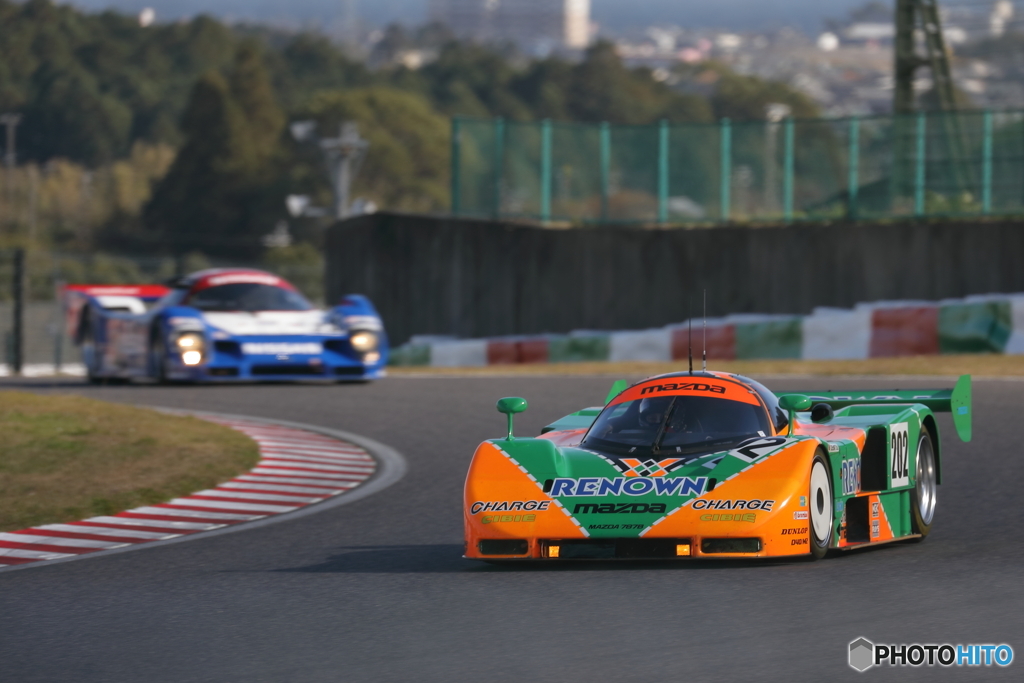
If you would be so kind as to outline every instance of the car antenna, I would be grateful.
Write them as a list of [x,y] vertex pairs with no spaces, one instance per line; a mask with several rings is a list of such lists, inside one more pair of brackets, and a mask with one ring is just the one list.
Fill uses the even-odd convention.
[[706,287],[703,291],[703,332],[702,365],[702,372],[706,373],[707,369],[706,344],[707,317],[706,314]]
[[692,341],[692,298],[688,298],[688,342],[689,374],[693,375],[693,364]]

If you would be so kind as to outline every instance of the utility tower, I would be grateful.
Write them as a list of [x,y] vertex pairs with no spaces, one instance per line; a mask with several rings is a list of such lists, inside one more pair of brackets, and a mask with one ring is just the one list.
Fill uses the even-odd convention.
[[[910,158],[924,152],[924,129],[928,124],[917,106],[914,88],[915,73],[921,67],[928,67],[931,74],[933,91],[937,105],[939,127],[952,172],[950,180],[959,191],[968,191],[975,187],[973,168],[967,162],[967,145],[960,125],[948,53],[943,33],[937,0],[896,0],[895,16],[894,113],[897,117],[895,149],[897,163],[893,181],[911,177]],[[912,124],[909,114],[921,114]]]
[[918,67],[926,66],[930,69],[935,92],[941,111],[952,111],[956,108],[951,71],[940,19],[937,0],[896,0],[895,19],[895,83],[894,114],[909,114],[915,112],[914,77]]

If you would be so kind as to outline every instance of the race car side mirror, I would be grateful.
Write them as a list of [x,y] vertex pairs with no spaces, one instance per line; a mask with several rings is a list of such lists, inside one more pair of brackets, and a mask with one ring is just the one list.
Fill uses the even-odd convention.
[[779,397],[779,406],[788,412],[789,420],[789,428],[788,435],[792,435],[794,426],[794,413],[800,411],[805,411],[811,409],[812,401],[808,396],[800,394],[787,394]]
[[805,395],[797,394],[787,394],[780,397],[779,402],[780,407],[790,412],[801,411],[805,411],[810,409],[812,404],[811,399]]
[[523,412],[528,408],[528,404],[525,399],[517,397],[507,397],[499,400],[496,405],[498,412],[507,415],[508,423],[508,431],[507,440],[513,440],[513,418],[514,414]]

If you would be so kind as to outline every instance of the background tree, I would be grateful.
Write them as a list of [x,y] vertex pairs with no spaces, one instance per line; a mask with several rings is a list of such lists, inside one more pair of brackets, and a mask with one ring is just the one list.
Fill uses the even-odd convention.
[[[263,26],[229,26],[208,16],[141,28],[136,17],[111,11],[89,14],[50,0],[0,1],[0,110],[26,114],[18,135],[20,161],[29,165],[19,188],[19,208],[3,215],[26,216],[34,174],[44,176],[40,191],[55,207],[40,207],[40,215],[55,217],[38,234],[60,248],[91,249],[205,251],[214,256],[244,258],[260,253],[260,239],[284,217],[283,198],[288,193],[315,194],[320,205],[330,204],[330,190],[322,158],[315,146],[295,144],[283,131],[286,120],[316,117],[322,135],[336,135],[341,120],[356,120],[373,145],[354,190],[389,210],[438,211],[448,206],[450,116],[503,117],[514,123],[541,120],[623,124],[702,123],[727,115],[737,123],[734,153],[752,168],[763,162],[763,135],[750,135],[746,144],[737,124],[745,120],[764,121],[766,103],[786,102],[800,119],[820,114],[811,100],[787,86],[737,75],[724,66],[711,63],[677,68],[666,81],[647,68],[629,68],[609,42],[596,44],[574,63],[558,56],[532,60],[507,46],[488,47],[456,42],[445,27],[431,24],[414,30],[390,27],[375,57],[378,65],[356,62],[323,35],[289,32]],[[698,198],[715,191],[716,140],[695,128],[673,134],[673,189]],[[654,129],[616,135],[615,163],[649,170]],[[569,184],[594,171],[590,153],[581,144],[568,162],[576,176],[555,170]],[[315,244],[321,229],[312,221],[292,221],[293,236]],[[834,141],[823,131],[813,159],[834,159]],[[421,50],[425,67],[411,70],[397,58],[407,50]],[[100,187],[130,187],[133,201],[125,202]],[[517,142],[535,149],[539,142],[528,135]],[[798,153],[798,168],[810,162]]]
[[202,76],[196,85],[182,120],[185,142],[167,175],[158,185],[144,212],[145,223],[154,231],[162,244],[170,246],[175,253],[182,253],[197,247],[211,253],[244,253],[252,250],[252,237],[246,234],[246,210],[239,200],[245,197],[255,155],[246,139],[247,129],[245,118],[231,96],[227,81],[215,71]]

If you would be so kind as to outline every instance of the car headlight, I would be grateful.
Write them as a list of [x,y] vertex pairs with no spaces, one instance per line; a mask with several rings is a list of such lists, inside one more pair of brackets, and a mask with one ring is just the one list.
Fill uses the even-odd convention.
[[362,353],[366,353],[375,350],[379,344],[377,335],[372,332],[366,331],[359,331],[353,333],[350,337],[350,343],[355,351]]
[[184,332],[177,335],[174,339],[174,345],[176,349],[181,355],[183,363],[187,365],[197,365],[202,361],[205,348],[205,338],[200,332]]
[[182,354],[182,360],[185,365],[197,365],[201,362],[202,358],[202,353],[195,351],[187,351]]

